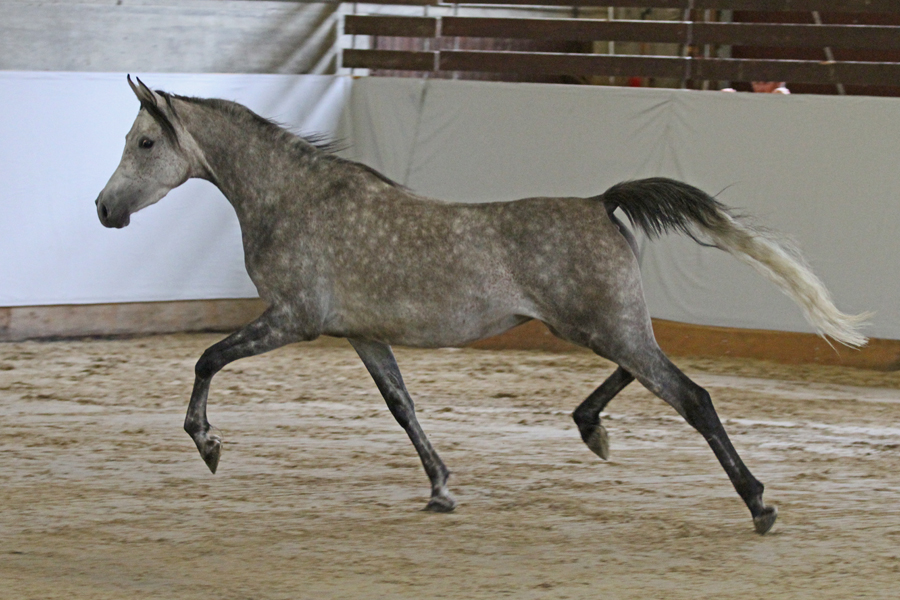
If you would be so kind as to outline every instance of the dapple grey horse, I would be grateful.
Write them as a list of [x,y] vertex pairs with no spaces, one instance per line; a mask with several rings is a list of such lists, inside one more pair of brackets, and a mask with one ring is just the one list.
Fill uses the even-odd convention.
[[634,237],[613,212],[618,209],[650,236],[677,230],[730,253],[758,269],[794,299],[820,332],[853,347],[867,342],[858,330],[862,317],[842,314],[796,251],[766,231],[749,225],[700,189],[664,177],[624,182],[593,198],[538,198],[479,204],[449,203],[422,197],[364,165],[341,158],[230,101],[182,97],[150,89],[127,78],[142,107],[127,137],[122,160],[95,203],[101,223],[108,227],[126,227],[131,214],[154,203],[191,177],[213,182],[235,208],[242,232],[246,269],[268,307],[259,318],[205,351],[195,366],[195,381],[184,425],[209,468],[215,473],[223,444],[207,422],[207,398],[212,377],[229,362],[323,335],[347,338],[358,353],[399,424],[406,430],[420,457],[432,485],[427,510],[450,511],[456,504],[447,487],[449,472],[421,428],[391,349],[392,344],[424,348],[459,346],[499,333],[535,318],[545,323],[555,335],[591,350],[619,366],[572,414],[585,444],[603,459],[609,447],[599,414],[617,393],[635,379],[676,409],[705,438],[750,511],[757,532],[766,533],[776,520],[776,508],[763,504],[763,486],[742,462],[715,412],[709,394],[675,367],[656,344],[643,294]]

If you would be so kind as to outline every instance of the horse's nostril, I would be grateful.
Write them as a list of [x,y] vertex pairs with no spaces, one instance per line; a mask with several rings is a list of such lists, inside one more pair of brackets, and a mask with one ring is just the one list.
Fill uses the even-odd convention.
[[105,219],[108,218],[109,213],[107,208],[104,204],[99,205],[99,206],[101,218]]

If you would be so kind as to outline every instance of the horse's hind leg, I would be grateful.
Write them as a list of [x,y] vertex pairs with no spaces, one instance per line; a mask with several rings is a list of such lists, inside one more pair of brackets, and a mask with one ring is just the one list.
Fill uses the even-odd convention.
[[601,423],[600,414],[613,397],[634,380],[634,376],[619,366],[614,373],[579,405],[572,415],[583,440],[592,451],[604,460],[608,459],[609,451],[607,432]]
[[763,534],[769,530],[776,520],[777,512],[774,506],[766,506],[763,501],[764,486],[749,471],[733,446],[714,408],[708,392],[685,376],[653,343],[651,347],[645,347],[643,351],[621,359],[624,365],[645,386],[676,409],[686,421],[703,435],[730,479],[733,485],[751,512],[757,533]]
[[448,491],[447,484],[450,472],[444,464],[430,443],[416,418],[413,402],[407,391],[397,364],[390,346],[381,343],[361,340],[350,340],[383,396],[392,414],[407,433],[416,449],[431,483],[432,490],[430,499],[424,510],[439,512],[450,512],[455,508],[456,502]]
[[263,353],[295,341],[301,341],[302,336],[292,336],[287,334],[277,313],[270,309],[258,318],[238,331],[207,349],[198,361],[195,368],[195,381],[184,424],[185,431],[192,437],[203,459],[213,474],[216,472],[221,453],[221,439],[218,435],[210,434],[210,424],[207,419],[207,402],[210,384],[214,375],[226,365],[238,359]]

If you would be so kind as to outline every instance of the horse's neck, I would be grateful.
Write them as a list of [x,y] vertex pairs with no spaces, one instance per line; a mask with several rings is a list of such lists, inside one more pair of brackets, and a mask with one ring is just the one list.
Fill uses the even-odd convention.
[[242,226],[255,215],[265,212],[265,206],[289,194],[290,174],[298,168],[295,150],[292,157],[287,136],[273,136],[271,131],[255,123],[236,118],[206,106],[194,105],[190,108],[188,118],[184,119],[211,172],[210,179],[222,192],[235,208]]

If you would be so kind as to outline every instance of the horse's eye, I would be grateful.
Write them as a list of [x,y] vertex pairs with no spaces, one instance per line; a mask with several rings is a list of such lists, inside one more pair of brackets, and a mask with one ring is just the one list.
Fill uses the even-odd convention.
[[153,147],[154,143],[154,141],[148,138],[142,138],[139,142],[139,147],[143,149],[149,149]]

